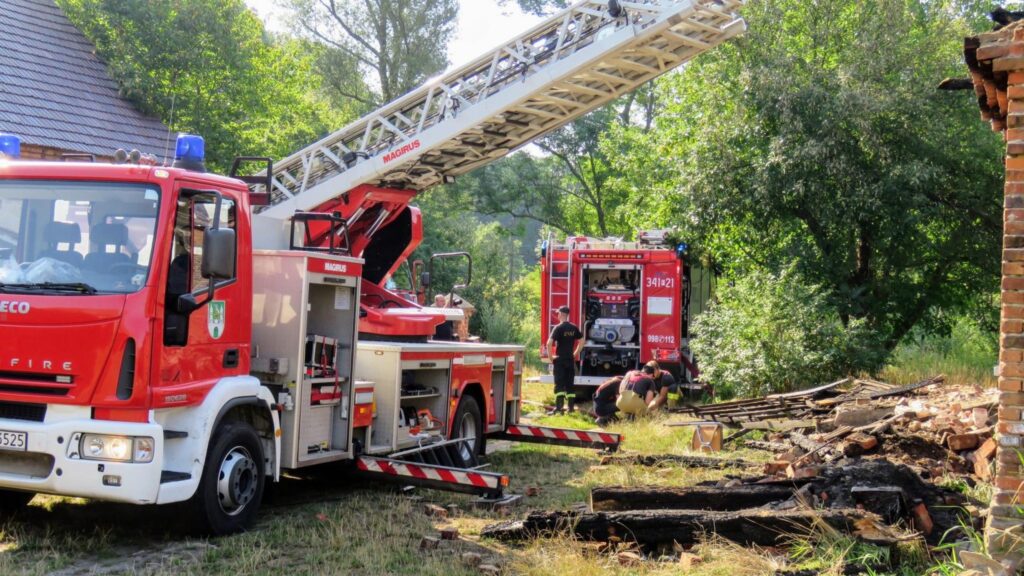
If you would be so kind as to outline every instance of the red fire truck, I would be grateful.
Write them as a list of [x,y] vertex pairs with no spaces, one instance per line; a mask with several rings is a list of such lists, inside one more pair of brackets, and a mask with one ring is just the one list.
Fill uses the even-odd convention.
[[[114,163],[20,161],[18,138],[0,134],[0,505],[24,504],[37,492],[142,504],[191,501],[200,521],[216,534],[242,529],[254,519],[266,481],[277,481],[282,471],[333,461],[350,461],[355,473],[501,498],[509,476],[478,469],[486,437],[614,449],[621,439],[615,434],[543,428],[519,424],[522,347],[435,340],[435,327],[461,312],[424,306],[388,289],[388,281],[423,238],[420,211],[410,203],[419,192],[492,161],[744,31],[738,1],[656,0],[621,5],[613,0],[583,0],[492,52],[433,81],[275,164],[264,158],[238,158],[229,177],[205,173],[202,138],[181,134],[172,166],[120,151]],[[419,280],[424,290],[431,285],[429,265]]]
[[[558,322],[557,311],[562,305],[570,308],[570,321],[581,327],[585,341],[577,362],[576,385],[595,387],[608,378],[636,368],[653,359],[670,371],[683,386],[691,390],[698,390],[694,383],[700,374],[688,345],[690,321],[705,308],[713,293],[714,275],[689,258],[687,244],[671,243],[666,230],[640,231],[636,241],[624,241],[618,238],[569,237],[559,244],[549,238],[542,247],[542,306],[541,329],[543,343]],[[542,380],[552,381],[550,374]],[[542,345],[542,356],[547,353]]]

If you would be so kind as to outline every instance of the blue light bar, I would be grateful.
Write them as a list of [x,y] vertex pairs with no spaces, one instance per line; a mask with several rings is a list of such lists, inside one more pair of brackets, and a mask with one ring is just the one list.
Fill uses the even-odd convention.
[[14,135],[4,133],[0,133],[0,157],[16,158],[20,158],[20,149],[21,143],[20,138]]
[[680,242],[676,247],[676,253],[680,256],[685,254],[688,250],[688,245],[685,243]]
[[193,163],[203,163],[205,155],[205,143],[203,137],[198,135],[186,134],[178,134],[176,144],[175,160]]

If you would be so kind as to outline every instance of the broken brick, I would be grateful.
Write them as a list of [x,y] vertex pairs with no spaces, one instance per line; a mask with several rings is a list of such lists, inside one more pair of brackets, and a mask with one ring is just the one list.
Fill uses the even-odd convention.
[[926,536],[931,534],[934,526],[931,516],[924,502],[917,502],[911,509],[912,520],[914,528]]
[[440,506],[433,504],[424,504],[424,513],[428,516],[435,518],[443,519],[448,517],[448,511],[444,508]]
[[975,433],[968,433],[966,434],[954,434],[947,437],[946,442],[951,451],[957,452],[974,449],[980,444],[980,436]]

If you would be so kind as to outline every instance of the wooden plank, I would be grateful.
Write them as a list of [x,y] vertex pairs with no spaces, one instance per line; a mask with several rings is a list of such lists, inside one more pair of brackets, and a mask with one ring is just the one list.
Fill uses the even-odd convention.
[[767,485],[752,484],[729,487],[688,487],[682,488],[659,486],[625,487],[621,486],[597,487],[592,489],[590,501],[592,511],[609,511],[671,509],[732,511],[753,508],[789,499],[794,493],[793,485]]

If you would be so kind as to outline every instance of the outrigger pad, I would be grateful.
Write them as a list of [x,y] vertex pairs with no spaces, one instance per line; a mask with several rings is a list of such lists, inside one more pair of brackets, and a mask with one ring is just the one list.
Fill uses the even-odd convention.
[[522,496],[517,494],[510,494],[497,498],[490,498],[484,497],[476,498],[470,501],[471,506],[478,509],[495,510],[507,509],[519,504],[522,500]]

